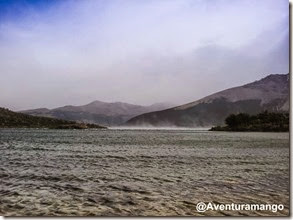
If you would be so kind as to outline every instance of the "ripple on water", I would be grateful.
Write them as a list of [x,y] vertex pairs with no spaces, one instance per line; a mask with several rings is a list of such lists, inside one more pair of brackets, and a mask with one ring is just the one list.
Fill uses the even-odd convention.
[[[210,215],[222,216],[229,215],[251,216],[260,215],[288,215],[289,211],[289,133],[236,133],[181,130],[91,130],[84,131],[72,130],[65,131],[35,129],[1,129],[0,136],[0,179],[1,183],[0,196],[0,214],[7,216],[144,216],[152,215],[159,216],[165,215],[169,216]],[[200,213],[196,212],[196,205],[199,201],[221,203],[281,203],[285,205],[285,210],[276,213],[256,211],[252,212],[244,211],[233,212],[219,211]]]

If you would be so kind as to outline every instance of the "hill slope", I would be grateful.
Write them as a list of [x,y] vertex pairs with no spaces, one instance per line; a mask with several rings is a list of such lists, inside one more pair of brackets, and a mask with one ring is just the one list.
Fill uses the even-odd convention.
[[276,112],[289,112],[289,96],[290,92],[289,87],[289,74],[276,74],[274,75],[270,75],[258,81],[241,86],[228,89],[211,95],[194,102],[165,110],[143,114],[133,118],[126,122],[126,125],[131,126],[171,126],[206,127],[224,124],[224,120],[229,114],[242,113],[256,114],[265,110]]
[[144,113],[166,109],[174,106],[173,104],[165,103],[160,103],[154,104],[150,106],[143,106],[130,104],[121,102],[109,103],[99,101],[95,101],[86,105],[78,106],[74,106],[70,105],[58,108],[52,109],[52,110],[44,108],[22,111],[22,113],[37,116],[42,116],[76,121],[88,123],[93,123],[107,125],[118,125],[122,124],[131,118]]
[[70,121],[68,121],[57,119],[42,117],[28,115],[20,113],[17,113],[4,108],[0,108],[0,128],[47,128],[66,129],[70,129],[75,128],[73,129],[95,128],[105,128],[103,127],[98,125],[90,124],[82,124]]

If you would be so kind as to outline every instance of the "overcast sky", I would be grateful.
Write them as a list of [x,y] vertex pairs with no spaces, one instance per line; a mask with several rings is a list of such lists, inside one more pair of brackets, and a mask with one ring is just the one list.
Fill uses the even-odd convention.
[[0,0],[0,106],[16,110],[44,107],[51,108],[67,105],[80,105],[96,100],[111,102],[118,101],[144,105],[160,102],[169,102],[181,104],[193,101],[220,90],[257,80],[269,74],[289,72],[289,0],[135,0],[64,0],[60,1],[40,0],[26,0],[11,1]]

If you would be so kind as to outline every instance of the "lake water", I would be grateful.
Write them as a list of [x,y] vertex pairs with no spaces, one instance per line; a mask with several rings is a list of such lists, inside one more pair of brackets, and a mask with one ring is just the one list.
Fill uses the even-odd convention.
[[[288,215],[289,209],[289,133],[235,133],[186,130],[70,130],[0,129],[0,214],[7,216],[89,216],[94,215],[117,216],[150,216],[225,215]],[[196,203],[200,202],[231,203],[284,204],[285,209],[274,213],[270,211],[208,211],[204,213],[197,212]]]

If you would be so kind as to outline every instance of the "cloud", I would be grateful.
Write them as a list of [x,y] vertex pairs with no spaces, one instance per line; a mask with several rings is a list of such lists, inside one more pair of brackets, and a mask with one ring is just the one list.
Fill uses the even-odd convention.
[[[136,1],[132,0],[90,1],[66,1],[49,1],[44,5],[35,5],[29,2],[25,4],[6,6],[6,13],[0,22],[0,70],[2,77],[0,84],[0,105],[17,110],[40,107],[55,107],[68,104],[83,104],[97,99],[105,101],[122,101],[140,104],[151,104],[155,102],[166,101],[175,102],[180,104],[195,100],[216,91],[251,81],[272,73],[288,73],[288,51],[288,1],[260,0],[260,1],[244,0],[231,1],[225,0],[200,0]],[[18,16],[10,12],[17,7]]]

